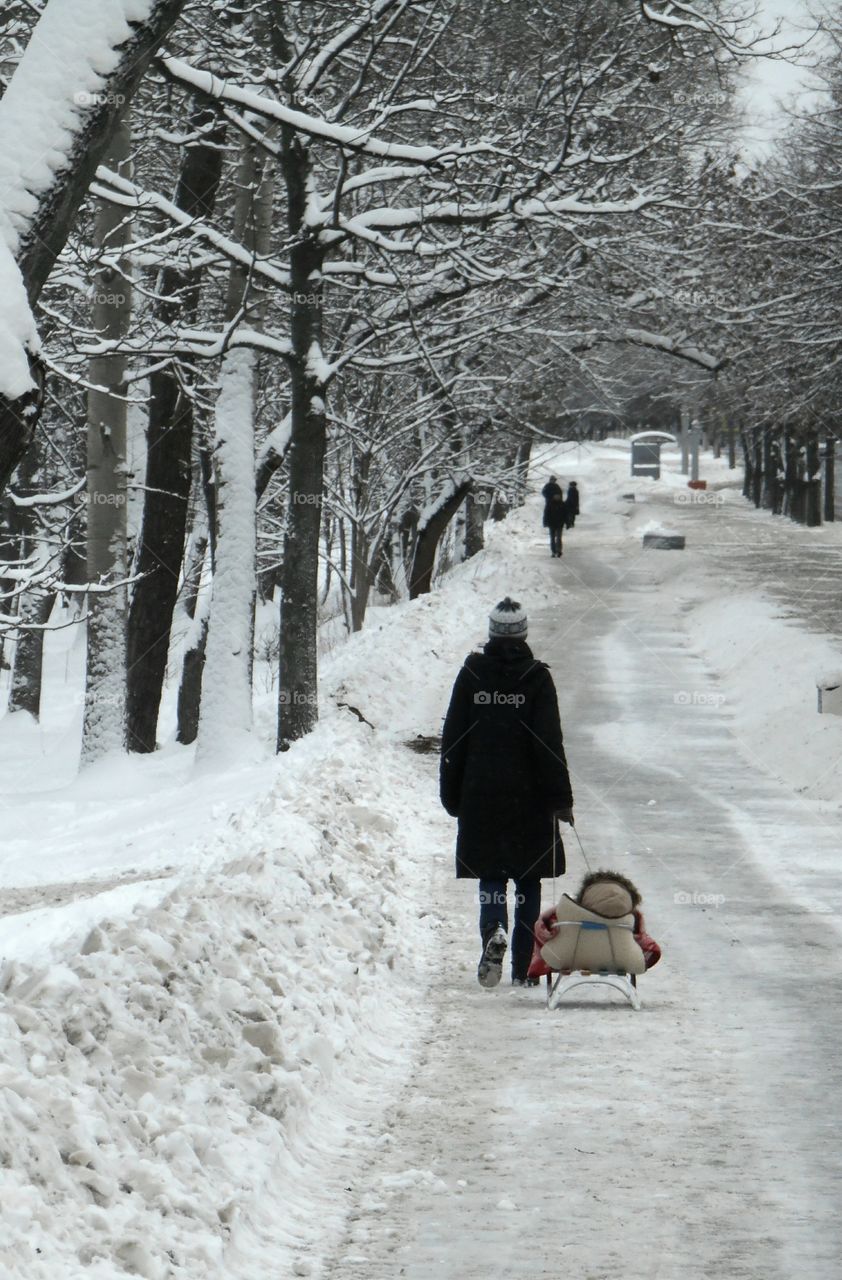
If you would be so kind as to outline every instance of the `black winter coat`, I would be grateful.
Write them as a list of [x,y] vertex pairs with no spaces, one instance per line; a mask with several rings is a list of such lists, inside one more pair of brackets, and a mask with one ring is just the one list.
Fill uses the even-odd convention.
[[568,509],[560,490],[558,495],[553,496],[547,503],[544,510],[543,526],[552,529],[564,528],[568,520]]
[[568,487],[565,503],[569,514],[574,517],[578,515],[580,511],[580,504],[578,488],[573,482]]
[[[492,640],[482,653],[470,653],[456,679],[443,729],[440,780],[441,802],[449,814],[458,818],[456,869],[458,878],[541,878],[564,873],[564,852],[554,812],[572,807],[573,799],[564,750],[555,687],[547,665],[535,660],[524,641]],[[556,861],[553,867],[553,830],[556,834]]]

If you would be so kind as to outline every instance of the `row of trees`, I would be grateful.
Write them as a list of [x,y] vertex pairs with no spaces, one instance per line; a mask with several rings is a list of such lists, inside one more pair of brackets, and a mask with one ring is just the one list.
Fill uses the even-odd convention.
[[819,37],[807,42],[801,54],[812,66],[808,106],[790,108],[788,127],[772,153],[758,160],[713,153],[701,175],[696,216],[686,245],[707,255],[707,266],[694,282],[686,281],[698,315],[697,331],[703,344],[727,357],[713,382],[687,387],[686,402],[714,442],[738,440],[744,469],[744,493],[755,505],[812,526],[836,518],[836,462],[840,439],[837,406],[840,399],[840,262],[838,249],[842,212],[842,12],[837,6],[824,13]]
[[[87,676],[83,755],[90,760],[116,748],[154,750],[166,674],[179,664],[179,738],[205,754],[236,751],[250,731],[256,600],[280,604],[278,746],[284,748],[316,723],[319,620],[335,609],[357,630],[372,599],[393,600],[430,590],[443,536],[457,528],[460,555],[481,547],[483,522],[521,494],[533,439],[550,430],[573,387],[605,402],[613,392],[618,350],[653,354],[700,386],[728,363],[728,335],[695,323],[691,283],[700,277],[711,242],[699,233],[699,194],[723,186],[718,135],[733,110],[733,89],[751,44],[721,5],[564,0],[560,4],[399,0],[218,4],[103,0],[98,48],[85,39],[93,0],[48,0],[39,19],[31,4],[7,6],[1,56],[0,151],[6,159],[2,277],[25,291],[29,307],[0,312],[0,478],[5,484],[0,623],[15,640],[10,706],[38,714],[44,633],[86,615]],[[42,92],[36,129],[31,95]]]

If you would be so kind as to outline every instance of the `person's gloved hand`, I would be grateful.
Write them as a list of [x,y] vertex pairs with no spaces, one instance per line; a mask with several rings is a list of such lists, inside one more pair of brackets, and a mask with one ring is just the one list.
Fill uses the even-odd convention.
[[572,827],[574,824],[573,808],[557,809],[555,815],[558,820],[566,823]]

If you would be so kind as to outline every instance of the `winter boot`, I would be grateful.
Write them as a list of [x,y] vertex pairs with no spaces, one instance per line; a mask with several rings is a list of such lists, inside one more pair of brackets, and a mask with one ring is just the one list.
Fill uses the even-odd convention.
[[481,986],[487,989],[495,988],[501,980],[503,961],[507,947],[507,935],[501,924],[497,923],[487,934],[477,972],[478,981]]

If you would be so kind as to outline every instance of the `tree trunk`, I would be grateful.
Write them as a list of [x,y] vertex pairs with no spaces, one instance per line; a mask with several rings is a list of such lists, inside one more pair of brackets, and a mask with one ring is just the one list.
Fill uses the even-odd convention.
[[773,504],[772,509],[774,514],[778,515],[782,513],[784,497],[784,472],[780,441],[776,439],[771,446],[770,457],[770,463],[772,471]]
[[728,451],[729,469],[732,470],[736,469],[736,432],[733,418],[729,414],[727,427],[728,431]]
[[193,743],[198,737],[202,687],[208,634],[208,617],[203,612],[197,619],[197,630],[184,655],[177,704],[177,742],[186,745]]
[[282,164],[288,200],[288,226],[293,245],[290,253],[291,283],[290,331],[291,341],[291,428],[289,450],[289,504],[283,554],[279,673],[278,751],[283,751],[313,728],[318,720],[318,568],[326,438],[325,383],[322,370],[323,249],[306,225],[307,204],[310,197],[311,163],[307,145],[287,127],[282,128]]
[[768,426],[763,428],[762,437],[762,507],[773,511],[775,504],[775,485],[776,477],[773,466],[771,431]]
[[350,608],[350,617],[351,631],[355,633],[361,631],[363,626],[371,589],[374,579],[373,566],[367,562],[363,562],[358,565],[355,585],[351,593]]
[[[127,578],[127,500],[126,487],[127,407],[125,396],[125,356],[117,354],[91,358],[89,369],[87,444],[87,573],[90,584],[110,589],[88,593],[87,658],[81,762],[88,765],[110,752],[126,750],[125,692],[126,672],[126,586],[118,584]],[[128,333],[131,315],[130,264],[121,258],[117,268],[105,266],[96,271],[92,319],[92,328],[106,341],[118,341]],[[100,200],[94,228],[94,244],[110,256],[121,253],[129,239],[130,223],[122,208]],[[122,119],[115,130],[108,166],[127,177],[131,168],[131,137],[128,122]]]
[[256,356],[252,350],[232,349],[224,358],[215,416],[215,437],[217,542],[204,667],[197,753],[204,759],[237,753],[252,729],[252,661],[253,623],[256,591],[255,560],[254,405]]
[[752,500],[756,508],[761,507],[763,480],[762,429],[754,429],[752,443],[753,462],[752,475]]
[[822,522],[821,483],[821,465],[818,435],[812,431],[807,438],[805,459],[806,467],[805,522],[810,527],[820,526]]
[[473,483],[471,478],[463,481],[437,504],[433,512],[419,529],[415,547],[409,587],[410,600],[431,591],[436,552],[443,533],[463,502]]
[[399,520],[398,528],[401,561],[405,578],[408,583],[411,575],[420,511],[413,505],[409,505],[402,513]]
[[[190,398],[182,392],[177,371],[169,366],[151,373],[144,506],[135,571],[143,575],[134,586],[129,614],[128,643],[128,747],[135,752],[150,752],[155,750],[159,709],[167,663],[173,612],[177,596],[186,533],[191,476],[191,449],[193,430],[193,407]],[[223,130],[211,132],[208,145],[192,145],[184,157],[174,203],[192,216],[209,217],[214,207],[221,174]],[[159,286],[161,319],[168,324],[180,316],[188,325],[196,320],[201,276],[198,270],[186,272],[168,266],[162,271]],[[192,122],[199,129],[211,119],[205,110],[196,113]]]
[[8,712],[26,711],[37,720],[40,718],[41,702],[44,632],[41,628],[48,622],[56,598],[55,593],[45,593],[37,592],[25,597],[20,612],[20,625],[34,624],[37,629],[20,631],[15,648],[14,667],[9,691]]
[[479,500],[479,495],[469,492],[466,497],[466,515],[464,551],[465,559],[469,559],[484,549],[484,522],[487,517],[489,506],[488,502]]
[[[9,713],[25,709],[38,720],[40,712],[42,659],[44,638],[43,627],[49,620],[55,595],[37,588],[20,592],[21,583],[14,577],[0,581],[3,590],[14,593],[8,603],[3,604],[3,611],[12,615],[17,612],[21,626],[34,628],[19,631],[14,646],[14,666],[10,683],[8,702]],[[50,538],[45,541],[41,527],[33,508],[17,505],[9,499],[6,505],[3,534],[0,544],[0,563],[22,561],[31,558],[42,563],[51,555]],[[16,474],[16,491],[19,496],[31,497],[50,485],[54,476],[54,467],[46,437],[39,437],[22,460]]]
[[792,467],[793,479],[792,478],[793,498],[791,515],[795,521],[802,524],[806,523],[806,495],[805,462],[803,447],[793,439],[791,439]]
[[[19,559],[21,534],[19,514],[21,510],[5,494],[0,500],[0,558],[0,590],[3,594],[10,593],[9,598],[2,601],[2,610],[8,614],[13,614],[17,607],[18,599],[12,594],[17,584],[14,579],[3,576],[6,565]],[[7,656],[7,643],[9,639],[4,631],[0,631],[0,669],[8,669],[11,665]]]
[[529,434],[519,443],[516,456],[516,484],[515,505],[520,506],[524,504],[526,494],[529,466],[533,441],[533,437]]
[[744,478],[742,492],[744,498],[749,499],[751,496],[753,484],[753,471],[752,452],[748,435],[745,431],[740,431],[740,439],[744,457]]
[[198,733],[202,670],[204,666],[207,636],[207,599],[200,594],[206,557],[209,555],[209,536],[202,534],[193,540],[184,578],[183,601],[185,616],[193,623],[182,663],[182,671],[177,702],[177,726],[176,741],[186,745],[195,741]]
[[394,574],[393,558],[394,554],[394,541],[391,531],[381,547],[377,561],[377,570],[375,580],[375,588],[380,595],[388,596],[390,603],[396,603],[400,597]]
[[797,519],[796,510],[797,501],[796,497],[797,487],[797,465],[796,452],[790,430],[786,429],[783,436],[784,494],[783,513],[793,519]]
[[508,492],[504,493],[502,489],[497,488],[494,493],[489,514],[490,519],[497,522],[505,518],[514,504],[515,491],[517,486],[513,479],[516,473],[519,454],[519,446],[516,446],[508,451],[503,461],[504,474],[510,478],[508,482]]
[[824,522],[835,522],[835,457],[836,439],[833,435],[825,437],[824,456]]
[[[202,676],[203,696],[199,720],[198,755],[203,758],[234,754],[251,733],[254,619],[256,595],[256,501],[254,429],[258,356],[252,351],[234,348],[224,356],[214,420],[216,546],[205,661]],[[268,165],[262,173],[259,155],[255,147],[244,144],[238,174],[238,195],[234,219],[234,236],[259,258],[269,253],[272,209],[272,170]],[[267,300],[255,290],[242,267],[231,269],[226,310],[229,321],[248,303],[251,326],[261,328]]]

